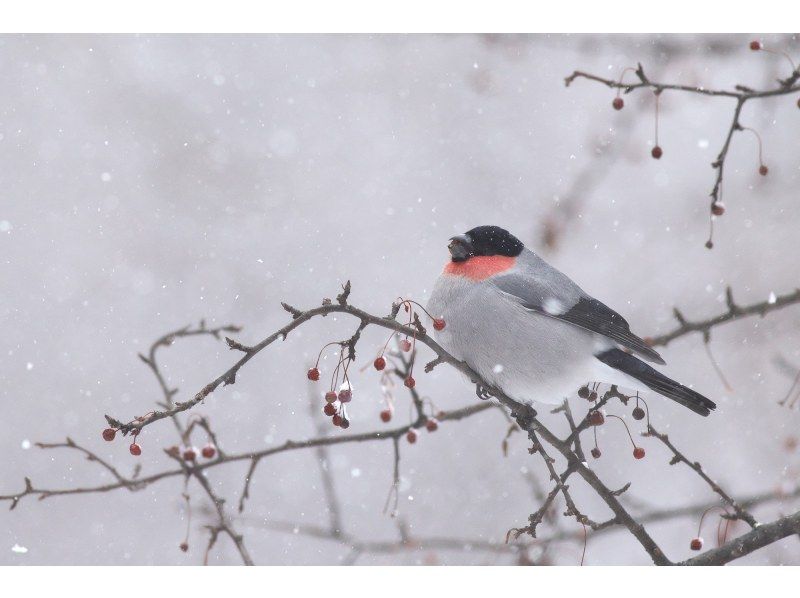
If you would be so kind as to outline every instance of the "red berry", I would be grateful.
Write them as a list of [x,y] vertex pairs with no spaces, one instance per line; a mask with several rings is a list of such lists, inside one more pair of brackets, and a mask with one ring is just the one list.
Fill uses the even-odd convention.
[[428,432],[434,432],[438,429],[439,425],[437,420],[434,418],[429,418],[426,422],[425,426]]
[[326,404],[324,408],[324,414],[330,417],[335,415],[336,413],[336,407],[331,403],[326,403]]
[[589,421],[592,426],[598,426],[603,425],[605,419],[603,413],[600,411],[592,411],[589,417]]
[[350,389],[344,389],[339,391],[338,397],[339,401],[343,403],[347,403],[351,401],[352,397],[352,393]]
[[756,51],[761,50],[762,46],[761,42],[757,40],[754,40],[750,42],[749,46],[751,50]]
[[189,447],[184,450],[182,457],[186,461],[193,461],[196,459],[197,455],[196,449],[193,447]]
[[762,164],[759,168],[759,174],[763,176],[765,176],[768,174],[769,170],[767,166]]
[[644,458],[645,456],[645,452],[644,448],[640,447],[635,447],[633,453],[634,458],[638,460]]
[[412,346],[411,342],[407,339],[402,339],[400,342],[400,347],[403,352],[408,352],[410,351]]
[[711,205],[711,212],[716,216],[722,216],[725,212],[725,206],[722,202],[716,201]]
[[342,422],[341,422],[340,426],[342,429],[346,429],[350,427],[350,420],[346,418],[342,418]]
[[645,410],[638,406],[633,409],[632,416],[635,420],[640,420],[644,419],[645,415]]
[[202,448],[201,453],[203,457],[207,459],[213,459],[216,453],[216,448],[213,444],[209,443]]
[[588,400],[591,402],[593,402],[597,400],[598,396],[597,392],[593,391],[589,394]]
[[413,444],[417,441],[417,436],[418,438],[417,432],[413,429],[409,429],[406,435],[406,438],[408,442],[408,443]]
[[589,388],[586,386],[582,386],[578,391],[578,396],[581,398],[588,399],[590,392]]
[[142,451],[140,445],[136,444],[137,443],[132,443],[129,448],[130,454],[134,456],[140,456]]
[[384,369],[386,365],[386,361],[384,357],[380,356],[374,360],[374,364],[373,364],[376,370],[380,371]]
[[327,391],[325,395],[325,399],[327,403],[332,403],[336,401],[338,397],[337,393],[334,391]]
[[624,102],[622,98],[621,97],[617,97],[613,100],[612,105],[615,110],[621,110],[624,106]]
[[414,378],[413,377],[409,375],[404,381],[404,385],[409,388],[414,388],[416,383]]
[[599,448],[596,447],[591,450],[591,454],[593,458],[598,459],[601,457],[601,452]]
[[184,552],[188,552],[189,546],[187,542],[182,542],[179,546],[180,550]]
[[663,156],[663,151],[661,147],[657,145],[652,148],[651,153],[652,157],[655,159],[659,159]]
[[392,410],[390,409],[385,409],[380,412],[380,418],[382,422],[387,423],[391,421],[392,415]]
[[693,551],[699,551],[702,549],[703,545],[703,539],[699,537],[698,537],[691,539],[690,545],[690,549]]
[[709,240],[705,243],[705,247],[708,249],[712,249],[713,247],[713,242],[710,240]]
[[307,375],[308,379],[314,381],[318,381],[320,377],[320,372],[318,368],[314,367],[310,369],[309,369],[307,373]]
[[342,423],[343,419],[339,414],[335,414],[332,419],[332,421],[333,425],[339,427]]
[[444,319],[440,318],[438,318],[433,320],[433,326],[436,331],[440,331],[444,329],[446,324]]
[[112,441],[115,439],[116,431],[115,429],[111,428],[103,429],[102,436],[105,441]]

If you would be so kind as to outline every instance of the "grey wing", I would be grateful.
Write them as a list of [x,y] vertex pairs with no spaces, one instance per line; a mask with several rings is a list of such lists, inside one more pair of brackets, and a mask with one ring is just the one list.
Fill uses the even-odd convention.
[[531,253],[519,271],[493,277],[492,281],[502,292],[511,295],[525,307],[538,313],[568,322],[604,336],[649,360],[661,364],[665,363],[661,356],[642,339],[631,332],[628,322],[619,314],[601,302],[591,297],[566,276]]

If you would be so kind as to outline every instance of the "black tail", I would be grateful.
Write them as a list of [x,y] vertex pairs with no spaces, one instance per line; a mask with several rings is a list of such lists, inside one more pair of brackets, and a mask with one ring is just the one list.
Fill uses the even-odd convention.
[[712,410],[716,408],[716,404],[702,395],[678,383],[663,375],[639,359],[619,349],[612,349],[596,355],[597,359],[609,366],[622,372],[638,380],[654,391],[683,405],[702,416],[708,416]]

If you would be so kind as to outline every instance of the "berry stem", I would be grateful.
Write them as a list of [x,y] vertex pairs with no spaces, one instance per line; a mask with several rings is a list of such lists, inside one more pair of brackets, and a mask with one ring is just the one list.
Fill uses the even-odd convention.
[[715,358],[711,350],[710,344],[710,340],[705,339],[704,343],[706,352],[708,357],[718,376],[728,392],[733,392],[733,388],[728,381],[723,372],[719,364]]
[[644,405],[645,407],[647,426],[648,431],[651,428],[649,412],[649,407],[645,400],[639,396],[637,391],[636,400],[637,398],[637,407],[640,400]]
[[332,345],[338,344],[341,345],[341,341],[333,341],[324,345],[321,349],[318,355],[318,357],[315,363],[315,367],[318,367],[323,353],[326,348]]
[[654,147],[659,147],[659,111],[661,90],[657,89],[654,93],[655,97],[655,138]]
[[431,320],[435,320],[436,318],[430,314],[430,313],[426,308],[416,301],[408,299],[404,299],[400,297],[397,298],[403,303],[404,303],[410,307],[412,304],[420,308]]
[[765,166],[763,160],[763,148],[762,139],[759,133],[754,129],[750,127],[740,127],[744,130],[749,131],[756,137],[758,146],[758,155],[759,167],[760,169]]
[[[626,73],[631,72],[635,72],[636,70],[635,68],[631,67],[626,67],[621,71],[618,83],[621,87],[622,83],[623,79]],[[616,97],[620,97],[622,89],[623,88],[619,87],[618,86]]]
[[587,528],[585,523],[581,522],[583,529],[583,549],[580,564],[582,567],[584,564],[588,541],[588,535]]
[[792,68],[792,72],[795,72],[797,69],[794,62],[791,57],[787,52],[783,51],[778,51],[765,48],[762,43],[762,45],[760,48],[761,51],[775,55],[784,57],[788,62]]
[[727,509],[718,505],[707,508],[702,514],[699,523],[697,537],[701,537],[702,526],[706,517],[711,511],[718,510],[722,511],[725,515],[729,514]]
[[624,419],[616,415],[611,414],[606,417],[609,417],[617,419],[622,423],[629,437],[634,448],[638,448],[629,429]]

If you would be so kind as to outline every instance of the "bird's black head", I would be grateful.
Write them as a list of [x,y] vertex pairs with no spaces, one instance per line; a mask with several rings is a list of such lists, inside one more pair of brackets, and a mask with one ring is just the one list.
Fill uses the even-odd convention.
[[451,238],[448,247],[454,262],[463,262],[474,256],[493,256],[497,255],[511,257],[517,257],[524,248],[524,244],[512,234],[499,226],[479,226],[463,234]]

